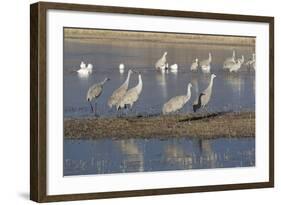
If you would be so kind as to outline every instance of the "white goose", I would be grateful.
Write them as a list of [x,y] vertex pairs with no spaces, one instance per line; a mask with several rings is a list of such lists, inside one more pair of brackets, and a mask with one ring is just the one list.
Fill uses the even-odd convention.
[[170,66],[170,70],[173,74],[174,73],[178,72],[178,64],[174,64]]
[[86,64],[82,61],[80,65],[80,69],[76,71],[80,76],[85,77],[91,74],[92,72],[93,66],[92,64],[88,64],[86,67]]
[[122,63],[120,64],[119,65],[119,71],[122,75],[123,74],[125,69],[125,65]]
[[211,65],[210,65],[212,61],[212,57],[210,52],[209,55],[208,59],[202,60],[200,63],[201,69],[203,73],[210,73],[211,67]]

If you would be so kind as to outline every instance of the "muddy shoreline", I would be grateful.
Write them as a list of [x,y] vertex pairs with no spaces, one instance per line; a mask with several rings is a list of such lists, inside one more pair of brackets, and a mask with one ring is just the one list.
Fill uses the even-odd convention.
[[193,137],[207,138],[226,137],[255,137],[255,112],[223,112],[219,113],[207,113],[172,115],[163,116],[163,115],[144,117],[145,116],[110,118],[98,118],[94,117],[88,118],[64,118],[64,139],[86,139],[115,138],[121,139],[132,138],[154,138],[161,137],[159,138],[172,137],[184,137],[188,136]]

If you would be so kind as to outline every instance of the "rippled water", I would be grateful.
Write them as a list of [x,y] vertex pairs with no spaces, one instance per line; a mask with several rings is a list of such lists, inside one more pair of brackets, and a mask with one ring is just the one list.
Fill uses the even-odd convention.
[[[160,114],[163,104],[173,96],[185,94],[189,82],[193,84],[191,99],[180,112],[184,113],[192,111],[192,104],[200,92],[204,90],[209,84],[210,75],[205,75],[201,73],[192,73],[189,69],[192,62],[196,57],[200,60],[207,58],[210,51],[213,57],[211,71],[217,75],[214,81],[212,98],[208,106],[208,111],[255,111],[255,72],[244,65],[239,73],[230,73],[222,71],[222,65],[225,58],[232,56],[232,49],[235,49],[238,57],[242,55],[248,60],[254,51],[254,47],[192,44],[182,45],[154,42],[145,42],[130,44],[103,44],[96,41],[85,43],[76,41],[64,40],[64,99],[63,103],[64,117],[88,117],[93,115],[86,99],[87,90],[92,85],[101,81],[106,77],[110,78],[97,102],[97,112],[100,117],[107,117],[116,116],[116,111],[107,107],[107,101],[112,92],[122,84],[126,78],[128,69],[131,68],[141,73],[143,80],[143,89],[138,101],[128,115],[147,114]],[[173,170],[211,168],[255,166],[255,138],[238,138],[234,139],[218,138],[210,140],[200,140],[188,137],[176,138],[168,138],[164,140],[158,138],[148,139],[111,140],[110,135],[108,139],[94,140],[72,140],[64,139],[64,175],[103,174],[108,173]],[[155,72],[154,67],[155,62],[161,57],[164,51],[168,51],[167,59],[169,64],[178,63],[179,70],[176,74],[171,72],[164,74]],[[78,70],[81,61],[94,64],[93,74],[88,77],[79,77],[73,70]],[[138,83],[137,75],[133,74],[131,78],[129,87],[134,87]],[[124,63],[126,67],[124,73],[120,75],[118,67],[120,63]]]

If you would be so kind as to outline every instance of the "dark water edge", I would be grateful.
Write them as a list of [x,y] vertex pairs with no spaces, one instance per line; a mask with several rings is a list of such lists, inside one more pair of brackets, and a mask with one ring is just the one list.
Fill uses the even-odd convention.
[[64,139],[64,162],[63,164],[64,176],[83,175],[108,174],[119,173],[145,172],[179,170],[206,169],[221,168],[248,167],[255,166],[255,137],[233,138],[229,138],[201,139],[189,137],[181,137],[179,138],[171,138],[135,139],[133,138],[129,139],[115,140],[110,138],[93,140],[89,139]]

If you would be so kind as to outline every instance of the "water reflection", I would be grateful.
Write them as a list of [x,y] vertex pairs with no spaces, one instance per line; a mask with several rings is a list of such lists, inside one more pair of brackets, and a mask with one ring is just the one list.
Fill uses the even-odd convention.
[[177,144],[170,144],[166,146],[164,150],[165,155],[165,159],[168,164],[170,164],[170,166],[174,166],[176,164],[179,168],[180,169],[192,169],[193,159],[192,154],[188,153],[188,150],[185,150],[181,145]]
[[122,153],[123,158],[121,162],[121,172],[126,172],[135,171],[140,172],[144,171],[144,164],[143,153],[142,151],[134,141],[134,139],[127,139],[129,140],[125,140],[115,141],[115,143],[119,148]]
[[249,138],[231,139],[227,138],[207,139],[187,138],[151,139],[133,139],[115,140],[109,139],[87,140],[64,140],[64,176],[75,175],[98,174],[136,172],[159,171],[197,169],[231,167],[246,167],[255,165],[255,142],[254,138]]
[[208,166],[211,168],[215,168],[216,166],[217,159],[217,155],[213,150],[212,145],[212,141],[208,139],[207,140],[201,139],[199,141],[199,149],[201,154],[200,161],[201,164],[208,163]]
[[163,98],[167,98],[167,89],[166,76],[167,74],[166,73],[158,72],[157,71],[156,76],[155,74],[157,84],[162,88],[160,89],[162,93]]
[[242,89],[245,87],[244,80],[245,82],[245,79],[239,75],[235,73],[236,74],[230,75],[226,75],[225,80],[227,84],[230,88],[237,96],[241,96]]

